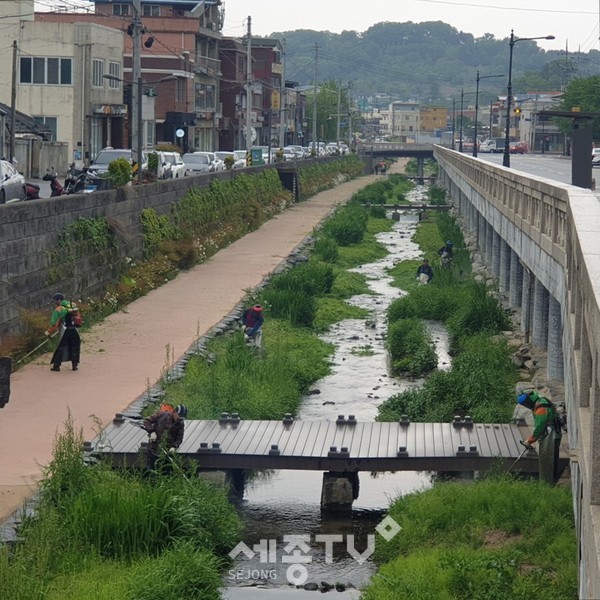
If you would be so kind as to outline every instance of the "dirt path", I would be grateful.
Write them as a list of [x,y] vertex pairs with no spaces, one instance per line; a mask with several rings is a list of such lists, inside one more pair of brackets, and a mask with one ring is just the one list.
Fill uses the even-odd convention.
[[[346,202],[355,191],[376,180],[376,176],[365,176],[319,194],[308,201],[298,204],[218,253],[214,257],[132,303],[122,312],[112,315],[83,335],[81,370],[73,372],[66,363],[60,373],[50,372],[50,354],[43,356],[12,375],[10,403],[0,411],[0,523],[34,492],[41,475],[41,466],[48,463],[57,431],[61,432],[70,409],[77,427],[83,428],[85,440],[95,436],[91,415],[96,415],[104,424],[160,379],[162,371],[184,353],[195,340],[218,322],[241,301],[247,290],[257,286],[338,204]],[[397,162],[395,170],[402,170]]]

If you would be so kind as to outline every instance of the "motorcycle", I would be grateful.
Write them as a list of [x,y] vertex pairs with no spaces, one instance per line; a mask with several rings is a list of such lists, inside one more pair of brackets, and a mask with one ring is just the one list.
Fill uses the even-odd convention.
[[88,193],[96,187],[98,182],[96,178],[89,174],[87,168],[81,169],[76,169],[74,164],[70,164],[67,173],[64,185],[59,182],[58,175],[54,169],[50,170],[43,176],[43,180],[50,181],[51,191],[51,197],[84,193]]
[[51,197],[55,197],[68,194],[65,188],[59,181],[57,172],[53,169],[51,170],[47,170],[46,174],[41,178],[45,181],[49,181],[51,189]]
[[40,190],[40,186],[34,183],[27,182],[25,183],[26,193],[26,199],[28,200],[37,199],[41,199],[39,194]]
[[89,173],[87,166],[82,169],[77,169],[73,163],[69,167],[65,180],[65,188],[67,194],[89,193],[97,188],[98,184],[98,179]]

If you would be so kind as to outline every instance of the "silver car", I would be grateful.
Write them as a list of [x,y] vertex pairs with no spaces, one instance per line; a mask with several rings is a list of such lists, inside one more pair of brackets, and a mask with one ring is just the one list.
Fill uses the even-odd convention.
[[197,175],[211,172],[211,158],[210,153],[204,152],[194,152],[190,153],[186,153],[181,157],[185,165],[185,175]]
[[25,179],[9,161],[4,160],[0,160],[0,204],[15,201],[26,200],[26,192]]

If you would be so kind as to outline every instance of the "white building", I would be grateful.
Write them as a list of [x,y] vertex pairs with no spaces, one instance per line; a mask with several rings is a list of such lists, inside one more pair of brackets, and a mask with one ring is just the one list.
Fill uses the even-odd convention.
[[390,122],[390,132],[392,137],[399,141],[414,141],[420,129],[420,109],[418,103],[412,102],[395,101],[389,104]]
[[67,24],[63,23],[35,22],[33,12],[33,0],[0,3],[0,16],[3,26],[0,30],[0,80],[8,83],[0,88],[0,101],[11,105],[13,39],[17,44],[16,79],[16,109],[46,124],[54,132],[54,140],[68,143],[70,160],[92,159],[109,139],[114,146],[123,146],[123,126],[126,108],[121,102],[122,93],[120,81],[108,81],[103,75],[111,74],[121,78],[123,70],[123,35],[121,31],[90,23]]

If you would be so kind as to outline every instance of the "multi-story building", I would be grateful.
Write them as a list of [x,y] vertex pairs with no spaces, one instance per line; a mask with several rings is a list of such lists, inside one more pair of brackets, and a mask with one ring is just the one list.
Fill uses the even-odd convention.
[[389,104],[391,131],[391,135],[395,140],[404,142],[409,141],[414,141],[420,129],[420,108],[418,103],[412,102],[395,101]]
[[[102,78],[96,68],[99,63],[105,64],[108,72],[121,75],[123,67],[123,36],[119,31],[93,23],[85,22],[73,23],[43,22],[34,17],[32,0],[17,3],[19,8],[13,13],[10,4],[0,3],[3,26],[0,30],[0,46],[4,49],[0,67],[0,81],[12,82],[12,42],[16,40],[16,109],[31,116],[51,129],[53,141],[67,142],[70,156],[74,160],[88,158],[110,138],[120,141],[127,110],[120,99],[113,96],[107,81]],[[0,86],[0,101],[11,104],[11,85]],[[56,165],[61,172],[67,165]]]
[[[159,141],[176,143],[186,150],[213,150],[217,145],[221,114],[219,94],[221,73],[218,55],[218,44],[222,36],[223,14],[221,10],[221,0],[141,0],[142,45],[141,50],[141,72],[144,94],[143,146],[150,147]],[[106,80],[107,89],[127,101],[130,96],[133,68],[133,39],[131,35],[134,16],[134,0],[95,0],[95,13],[36,13],[36,21],[69,23],[93,22],[118,30],[121,34],[121,60],[123,64],[123,87],[113,80]],[[96,70],[109,75],[108,65],[98,63]],[[128,130],[124,138],[131,140]]]
[[448,110],[446,107],[438,106],[427,106],[420,109],[420,131],[425,132],[432,134],[446,130],[448,118]]

